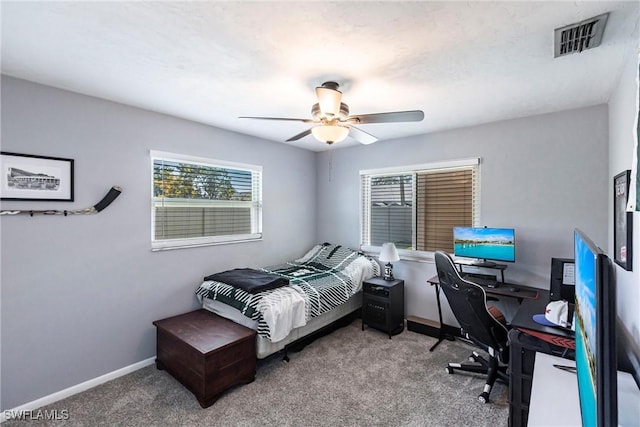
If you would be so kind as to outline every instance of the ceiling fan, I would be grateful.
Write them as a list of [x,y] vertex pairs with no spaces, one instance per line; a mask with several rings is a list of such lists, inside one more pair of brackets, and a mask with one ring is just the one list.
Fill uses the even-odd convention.
[[376,137],[353,125],[359,124],[421,121],[424,117],[423,111],[417,110],[354,115],[349,115],[349,106],[342,102],[342,93],[338,90],[339,84],[330,80],[315,89],[318,102],[314,104],[311,109],[312,119],[269,117],[254,117],[244,116],[239,118],[270,120],[293,121],[316,124],[317,125],[290,138],[285,141],[295,141],[311,134],[317,139],[330,145],[343,140],[349,135],[362,144],[370,144],[377,141]]

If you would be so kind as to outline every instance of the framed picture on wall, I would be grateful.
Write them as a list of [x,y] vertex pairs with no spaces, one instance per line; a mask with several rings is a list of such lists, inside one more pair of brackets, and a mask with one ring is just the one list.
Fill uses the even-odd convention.
[[74,160],[70,159],[4,152],[0,152],[0,199],[5,200],[36,201],[73,201],[74,193],[73,181],[74,177]]
[[626,270],[632,271],[632,229],[633,213],[626,210],[629,192],[631,170],[627,170],[620,173],[614,177],[614,201],[613,205],[614,209],[614,261]]

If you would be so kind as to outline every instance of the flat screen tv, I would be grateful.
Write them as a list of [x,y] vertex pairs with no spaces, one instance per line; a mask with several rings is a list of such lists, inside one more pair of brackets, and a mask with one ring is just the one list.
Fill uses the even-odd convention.
[[584,233],[577,229],[574,233],[575,267],[575,311],[576,365],[582,426],[617,426],[617,373],[615,332],[616,328],[615,305],[615,287],[610,260]]
[[477,266],[495,266],[494,261],[498,261],[515,262],[515,230],[512,228],[493,228],[453,227],[454,249],[454,255],[460,257],[475,258],[479,260],[473,264]]

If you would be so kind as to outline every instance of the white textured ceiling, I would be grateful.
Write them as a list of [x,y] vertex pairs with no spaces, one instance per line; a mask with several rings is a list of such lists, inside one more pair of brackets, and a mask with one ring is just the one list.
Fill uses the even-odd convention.
[[[2,74],[17,77],[280,142],[308,128],[304,123],[237,119],[242,115],[310,118],[310,107],[316,100],[313,88],[330,79],[338,82],[352,114],[421,109],[426,117],[421,123],[363,124],[361,128],[383,140],[607,102],[618,79],[621,66],[629,54],[637,54],[639,2],[225,2],[2,2]],[[601,47],[557,59],[553,59],[553,30],[606,12],[610,12]],[[309,136],[292,144],[318,152],[329,147]],[[350,138],[334,147],[358,144]]]

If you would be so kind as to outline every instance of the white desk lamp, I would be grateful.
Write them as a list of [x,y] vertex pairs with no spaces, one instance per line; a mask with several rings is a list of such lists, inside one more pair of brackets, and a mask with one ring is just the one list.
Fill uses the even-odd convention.
[[392,272],[392,266],[391,262],[396,262],[400,260],[397,250],[394,243],[383,243],[379,256],[379,260],[387,263],[385,266],[383,279],[389,281],[394,279]]

